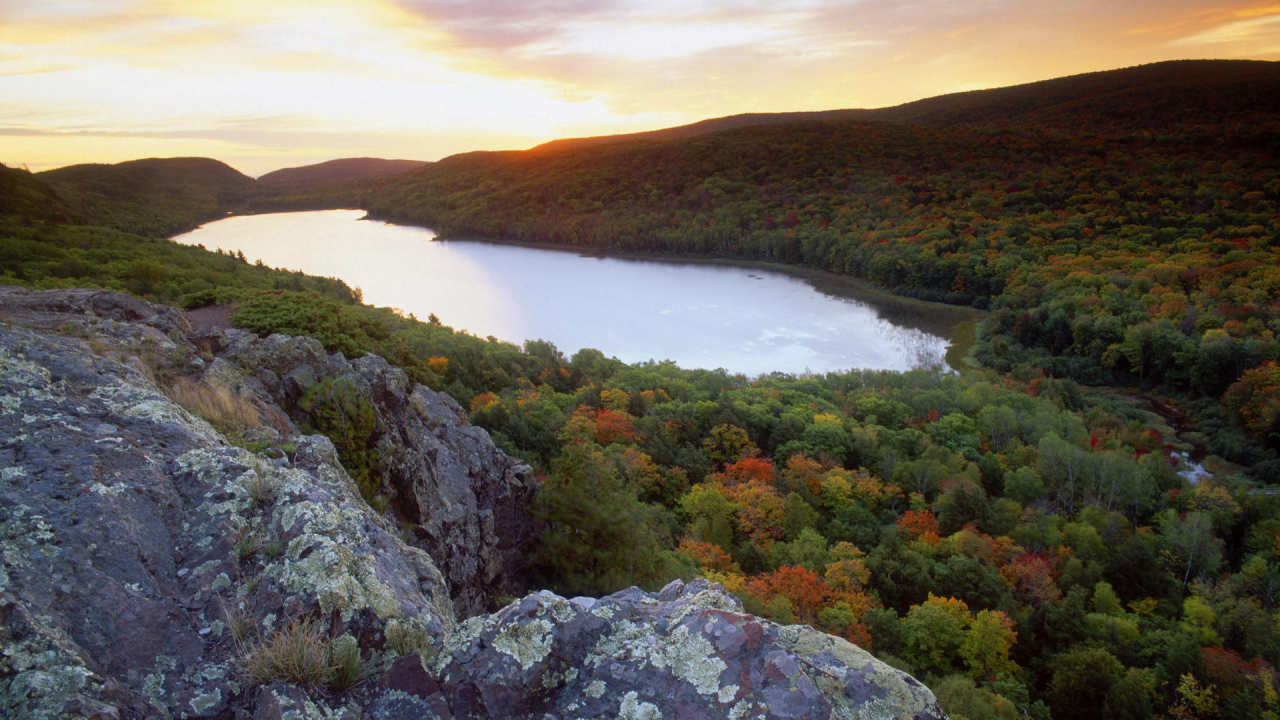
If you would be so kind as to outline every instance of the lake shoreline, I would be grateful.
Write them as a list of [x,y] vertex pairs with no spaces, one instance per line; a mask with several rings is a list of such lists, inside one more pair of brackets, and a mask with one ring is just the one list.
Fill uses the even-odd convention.
[[[945,355],[945,363],[958,373],[973,370],[979,367],[968,359],[976,339],[976,327],[989,314],[981,310],[900,296],[852,277],[823,270],[766,261],[660,253],[642,253],[618,251],[607,248],[566,246],[552,243],[475,237],[441,237],[437,235],[431,242],[453,242],[478,243],[571,253],[580,257],[694,264],[764,270],[794,277],[810,283],[816,291],[830,296],[856,300],[873,299],[877,305],[933,315],[942,314],[953,316],[943,323],[948,346]],[[427,225],[399,222],[367,215],[362,219],[396,225],[435,230]]]
[[[385,292],[389,288],[371,280],[370,271],[387,280],[379,263],[401,263],[405,258],[419,256],[419,247],[430,255],[429,246],[439,247],[439,252],[446,252],[436,258],[467,258],[468,255],[489,259],[495,253],[502,254],[502,246],[514,251],[551,251],[546,260],[526,259],[514,265],[503,259],[506,255],[493,256],[494,265],[488,260],[474,268],[485,268],[480,274],[462,268],[461,273],[448,275],[452,282],[478,282],[483,285],[488,274],[512,273],[504,286],[474,297],[481,304],[480,314],[488,313],[493,319],[471,325],[472,319],[459,324],[470,332],[493,334],[501,337],[524,337],[521,333],[563,344],[562,334],[545,327],[541,329],[524,328],[503,334],[504,323],[527,322],[525,305],[505,306],[499,301],[515,288],[541,293],[540,286],[525,286],[539,275],[531,272],[530,263],[538,266],[571,264],[582,274],[576,292],[591,287],[591,300],[575,300],[586,312],[586,319],[595,314],[596,327],[613,327],[603,334],[614,340],[591,342],[590,338],[575,336],[569,346],[599,347],[622,356],[645,356],[651,349],[655,357],[668,356],[682,366],[727,366],[732,372],[752,374],[759,361],[776,347],[784,353],[777,356],[778,364],[763,372],[801,373],[801,363],[786,359],[787,348],[794,348],[791,359],[818,346],[811,343],[826,343],[833,355],[823,356],[815,366],[819,372],[847,372],[850,368],[894,368],[899,373],[916,365],[924,368],[951,368],[955,373],[974,369],[972,360],[965,361],[973,347],[973,328],[985,315],[978,309],[910,299],[868,285],[865,281],[826,271],[771,261],[719,258],[716,256],[628,252],[598,247],[564,246],[549,242],[498,240],[492,237],[439,237],[426,223],[401,223],[372,216],[367,210],[358,208],[308,209],[269,214],[269,210],[234,214],[225,219],[275,216],[292,228],[292,220],[283,220],[285,216],[342,212],[344,222],[365,226],[369,231],[362,232],[379,232],[375,228],[401,228],[401,232],[424,232],[411,246],[404,246],[397,254],[398,260],[372,260],[375,255],[339,256],[334,260],[333,250],[319,251],[328,264],[300,266],[303,272],[341,277],[354,286],[373,282]],[[648,273],[644,287],[672,289],[671,283],[677,277],[745,277],[750,286],[722,287],[719,279],[703,285],[703,280],[689,287],[703,287],[703,305],[686,305],[692,307],[716,307],[726,301],[736,312],[730,315],[752,314],[765,323],[756,322],[745,328],[743,335],[730,338],[717,336],[724,326],[719,320],[696,319],[701,324],[700,340],[686,338],[684,345],[672,342],[680,324],[668,330],[666,320],[656,320],[653,315],[627,315],[627,323],[636,323],[620,334],[621,325],[613,321],[617,316],[609,315],[606,320],[594,298],[611,296],[616,286],[604,278],[629,277],[636,273]],[[791,298],[800,296],[775,297],[762,289],[777,287],[775,282],[792,283],[799,292],[811,293],[815,300],[802,302],[826,302],[832,308],[846,303],[862,309],[836,310],[840,318],[850,318],[849,312],[862,314],[861,324],[848,324],[838,336],[831,334],[838,325],[826,324],[826,310],[804,310],[804,314],[779,317],[797,305]],[[331,237],[327,227],[312,227],[294,236],[306,238],[305,243],[290,250],[287,255],[256,254],[243,245],[243,251],[274,266],[281,264],[294,266],[290,258],[317,259],[315,242]],[[932,357],[918,356],[903,366],[900,360],[881,361],[881,347],[892,347],[883,343],[924,342],[923,338],[933,336]],[[747,366],[736,366],[733,357],[717,357],[717,351],[704,350],[702,346],[709,337],[717,337],[710,347],[730,348],[739,337],[747,337],[741,357]],[[382,296],[369,298],[372,305],[418,308],[412,301],[399,299],[399,296]],[[553,310],[545,310],[541,318],[561,316],[564,305],[558,291],[542,302],[551,302]],[[920,342],[908,340],[911,336],[873,328],[908,328],[910,332],[923,333]],[[443,306],[468,292],[467,288],[476,287],[466,283],[450,293]],[[921,352],[924,346],[913,346],[914,350],[908,350],[908,346],[898,344],[896,352]],[[827,357],[844,357],[852,363],[827,363]],[[410,292],[422,292],[422,282],[410,282]],[[591,270],[595,264],[589,262],[622,264]],[[660,298],[682,297],[677,291],[675,295],[650,296],[650,303]],[[642,339],[655,332],[652,346]],[[876,338],[864,336],[864,332],[881,333]],[[620,269],[635,262],[635,270]],[[463,314],[471,313],[474,304],[468,305]],[[758,286],[747,278],[766,282]],[[774,338],[795,338],[795,340],[774,341]],[[662,310],[662,316],[672,313],[672,309]],[[196,232],[207,232],[207,224]],[[371,223],[360,223],[358,220],[375,220]],[[811,372],[805,363],[803,373]],[[392,284],[403,283],[392,277]],[[563,260],[551,260],[558,254]],[[571,327],[571,335],[580,331]],[[462,250],[471,245],[475,250]],[[426,261],[427,269],[434,261]],[[455,250],[445,250],[451,244]],[[193,242],[187,238],[179,242]],[[888,338],[901,338],[889,341]]]

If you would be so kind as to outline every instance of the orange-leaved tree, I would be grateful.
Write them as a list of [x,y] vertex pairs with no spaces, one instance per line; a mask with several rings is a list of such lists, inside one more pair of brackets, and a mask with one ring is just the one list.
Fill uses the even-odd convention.
[[832,591],[824,579],[815,572],[799,566],[782,566],[772,572],[752,577],[747,582],[747,591],[769,608],[778,597],[786,598],[795,614],[795,619],[804,623],[814,623],[825,606],[833,595]]

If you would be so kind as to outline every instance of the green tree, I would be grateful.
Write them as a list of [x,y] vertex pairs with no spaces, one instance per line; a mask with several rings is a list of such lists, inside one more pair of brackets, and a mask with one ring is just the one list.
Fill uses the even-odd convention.
[[931,593],[925,602],[912,607],[902,621],[903,657],[919,672],[946,674],[952,672],[956,667],[972,618],[964,602],[956,599],[935,597]]
[[1060,437],[1056,433],[1050,432],[1041,439],[1038,445],[1037,470],[1054,492],[1060,506],[1069,516],[1073,511],[1077,491],[1085,472],[1085,466],[1088,461],[1085,451]]
[[702,443],[703,450],[707,457],[717,464],[724,465],[733,463],[745,457],[753,457],[759,454],[759,450],[749,437],[745,430],[733,424],[724,423],[714,426]]
[[537,496],[536,513],[550,527],[543,537],[539,560],[560,582],[564,592],[606,594],[633,584],[649,586],[662,578],[664,556],[660,552],[669,542],[653,517],[654,511],[637,500],[635,493],[619,476],[613,464],[591,443],[574,443],[565,447]]
[[1130,668],[1126,675],[1114,684],[1107,692],[1104,705],[1105,716],[1117,720],[1147,720],[1152,716],[1156,698],[1155,693],[1157,682],[1152,672],[1148,669],[1136,669]]
[[298,409],[306,414],[305,428],[323,434],[333,442],[340,462],[357,485],[365,501],[380,511],[387,509],[387,500],[380,492],[380,480],[376,472],[377,460],[373,448],[373,435],[377,427],[376,411],[371,402],[349,378],[342,377],[326,379],[311,386],[298,401]]
[[1185,595],[1187,585],[1194,572],[1209,573],[1215,572],[1221,564],[1222,558],[1221,547],[1212,534],[1212,519],[1208,513],[1200,512],[1191,512],[1182,517],[1166,516],[1162,521],[1162,533],[1168,545],[1178,559],[1182,570],[1180,598]]
[[958,674],[953,674],[945,677],[932,688],[940,706],[952,720],[1017,720],[1024,716],[1010,700],[986,688],[977,687],[972,679]]
[[1100,716],[1104,709],[1109,690],[1125,675],[1125,668],[1116,658],[1106,651],[1098,648],[1078,648],[1059,655],[1052,663],[1053,673],[1048,692],[1050,703],[1056,720],[1091,720]]
[[1017,633],[1013,630],[1014,622],[1003,613],[998,611],[982,610],[974,618],[959,649],[959,655],[964,660],[969,676],[977,679],[992,678],[999,675],[1011,674],[1017,671],[1017,665],[1008,657],[1017,637]]

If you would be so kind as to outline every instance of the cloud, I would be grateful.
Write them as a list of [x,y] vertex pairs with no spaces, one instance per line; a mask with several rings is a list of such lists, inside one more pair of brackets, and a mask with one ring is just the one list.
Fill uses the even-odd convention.
[[627,7],[621,0],[481,0],[477,2],[466,0],[398,0],[400,6],[440,27],[464,47],[506,50],[551,40],[560,34],[564,23],[617,21],[625,18]]
[[370,155],[398,140],[415,150],[396,154],[427,158],[456,150],[524,147],[554,137],[638,131],[737,113],[883,106],[968,88],[996,86],[1174,58],[1206,55],[1256,57],[1280,47],[1280,0],[1046,0],[199,0],[0,0],[0,138],[0,156],[37,163],[33,148],[63,153],[113,146],[152,154],[151,145],[270,156],[275,143],[289,153],[321,154],[320,143]]
[[1170,44],[1177,46],[1210,47],[1216,50],[1227,49],[1226,46],[1247,52],[1267,54],[1280,53],[1280,12],[1228,22],[1215,26],[1194,35],[1177,39]]

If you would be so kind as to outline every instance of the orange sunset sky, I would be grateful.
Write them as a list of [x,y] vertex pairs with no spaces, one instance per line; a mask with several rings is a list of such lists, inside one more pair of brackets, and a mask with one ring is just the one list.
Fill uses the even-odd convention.
[[69,164],[186,155],[215,156],[249,175],[341,157],[372,156],[431,160],[465,150],[525,148],[549,139],[653,129],[736,113],[886,106],[949,92],[1006,85],[1177,58],[1242,58],[1280,60],[1280,5],[1275,2],[1167,0],[482,0],[0,0],[0,163],[38,170]]

